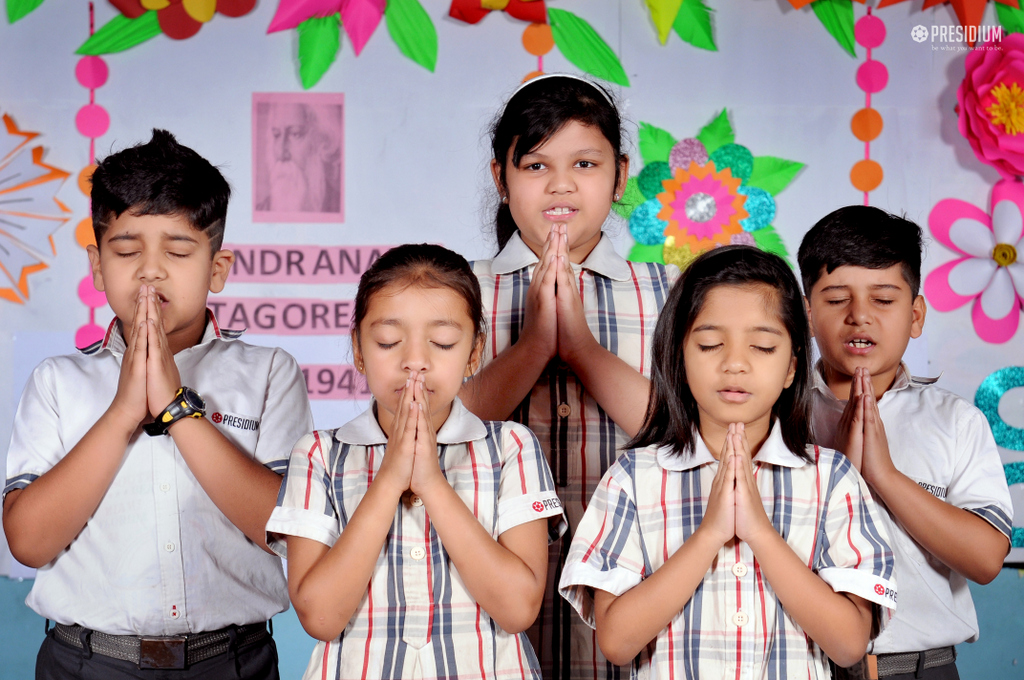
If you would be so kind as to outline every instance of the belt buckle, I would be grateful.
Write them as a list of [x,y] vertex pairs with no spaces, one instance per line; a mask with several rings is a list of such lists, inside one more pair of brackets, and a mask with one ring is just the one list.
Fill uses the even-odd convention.
[[164,637],[140,637],[139,657],[138,668],[143,669],[184,669],[186,665],[186,636],[168,636]]

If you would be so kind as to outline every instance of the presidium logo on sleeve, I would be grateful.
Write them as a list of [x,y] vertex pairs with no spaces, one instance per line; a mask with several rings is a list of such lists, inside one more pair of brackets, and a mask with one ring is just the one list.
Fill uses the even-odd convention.
[[555,508],[560,508],[561,504],[560,499],[554,498],[545,499],[542,501],[536,501],[532,503],[532,509],[538,513],[542,512],[546,509]]
[[874,590],[877,595],[886,597],[896,603],[897,595],[894,589],[884,587],[881,583],[876,583]]
[[226,413],[214,412],[211,416],[211,420],[216,424],[245,431],[255,431],[259,429],[260,422],[259,420]]

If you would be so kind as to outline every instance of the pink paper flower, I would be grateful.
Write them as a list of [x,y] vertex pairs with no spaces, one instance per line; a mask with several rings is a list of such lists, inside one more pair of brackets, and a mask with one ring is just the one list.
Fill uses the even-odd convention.
[[976,331],[981,339],[991,343],[1007,342],[1017,330],[1024,301],[1024,261],[1018,258],[1024,254],[1024,184],[1015,180],[1002,180],[993,187],[991,199],[991,216],[973,205],[956,199],[945,199],[936,204],[929,216],[929,227],[936,240],[963,256],[933,270],[925,280],[924,291],[929,303],[938,311],[950,311],[973,301],[972,320]]
[[1010,33],[997,43],[991,43],[968,53],[965,63],[966,75],[957,92],[959,129],[980,161],[994,167],[1007,179],[1024,175],[1024,59],[1024,34]]

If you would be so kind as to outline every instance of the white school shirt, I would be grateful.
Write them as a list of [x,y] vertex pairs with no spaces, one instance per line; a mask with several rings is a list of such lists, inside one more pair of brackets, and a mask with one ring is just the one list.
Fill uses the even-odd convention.
[[[935,380],[914,378],[902,363],[894,383],[877,402],[886,433],[890,454],[896,468],[938,498],[980,516],[1009,538],[1012,522],[1012,505],[1002,464],[989,426],[981,411],[953,393],[933,385]],[[869,647],[869,654],[894,653],[926,650],[977,640],[979,633],[977,617],[966,579],[929,555],[887,510],[882,516],[896,555],[896,572],[901,586],[899,605],[893,617]],[[820,360],[814,371],[812,426],[814,441],[826,446],[833,446],[839,420],[847,402],[838,400],[822,378]]]
[[[602,409],[565,362],[554,359],[510,418],[534,430],[549,460],[559,494],[565,507],[572,536],[600,479],[630,438]],[[650,374],[651,343],[658,316],[680,270],[674,265],[628,262],[619,255],[607,235],[603,236],[582,264],[571,264],[588,324],[598,343],[646,377]],[[568,537],[552,545],[549,554],[548,584],[540,617],[531,630],[546,680],[617,680],[622,670],[606,661],[597,648],[595,636],[557,595],[557,587],[568,546]],[[516,232],[495,258],[471,263],[480,283],[489,332],[483,359],[485,365],[518,340],[525,320],[526,295],[538,258]]]
[[[605,475],[573,539],[559,590],[590,626],[594,625],[593,588],[620,596],[659,569],[700,526],[719,464],[698,434],[693,456],[679,456],[666,447],[650,447],[626,451]],[[669,680],[774,679],[827,680],[830,676],[827,657],[783,608],[747,543],[736,541],[723,546],[689,601],[630,666],[631,678]],[[803,562],[837,592],[849,592],[887,608],[895,606],[894,560],[880,516],[884,514],[872,499],[866,484],[844,456],[823,447],[807,446],[814,463],[798,457],[787,448],[777,421],[765,443],[753,458],[754,474],[764,508],[773,525]]]
[[[148,436],[140,428],[130,441],[122,465],[94,514],[69,546],[39,571],[25,603],[41,616],[65,624],[77,624],[109,634],[172,635],[209,631],[266,620],[288,607],[287,587],[280,560],[254,544],[217,508],[186,465],[170,436]],[[280,475],[284,471],[292,442],[313,425],[304,380],[296,361],[283,350],[250,345],[236,339],[242,332],[220,329],[211,311],[201,342],[174,355],[182,382],[200,392],[207,405],[207,418],[238,448]],[[76,355],[47,358],[33,371],[17,410],[7,462],[5,493],[26,487],[60,461],[77,444],[108,408],[116,393],[125,343],[116,318],[103,339]]]
[[[456,678],[463,680],[541,680],[536,657],[525,634],[510,634],[502,630],[474,600],[432,526],[423,501],[414,496],[398,505],[388,537],[380,551],[366,594],[342,634],[333,641],[317,643],[303,678],[309,680],[423,679]],[[531,431],[515,422],[484,422],[468,411],[456,397],[449,416],[437,433],[439,464],[449,483],[494,539],[517,525],[549,517],[549,536],[553,540],[566,530],[562,510],[548,466]],[[340,428],[309,433],[295,444],[279,499],[266,528],[271,547],[285,557],[287,535],[298,536],[333,546],[368,489],[383,460],[388,439],[379,426],[372,405],[367,411]]]

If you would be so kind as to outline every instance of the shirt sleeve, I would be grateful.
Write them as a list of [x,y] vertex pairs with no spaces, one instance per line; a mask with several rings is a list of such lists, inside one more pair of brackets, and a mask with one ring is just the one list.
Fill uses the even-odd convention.
[[55,367],[52,359],[48,359],[34,369],[23,392],[14,420],[12,436],[7,456],[6,482],[3,491],[4,498],[10,491],[24,488],[48,471],[65,456],[68,450],[62,439],[62,431],[55,386]]
[[499,485],[497,511],[498,515],[497,530],[498,535],[518,525],[539,519],[549,518],[549,540],[554,541],[565,532],[568,526],[549,466],[537,439],[531,430],[517,423],[506,422],[501,424],[502,467]]
[[266,527],[268,546],[279,556],[287,558],[285,536],[298,536],[333,546],[340,535],[340,523],[337,511],[330,495],[331,481],[327,469],[327,460],[333,439],[332,433],[325,431],[316,431],[301,437],[292,450],[276,505]]
[[573,607],[589,626],[595,627],[593,593],[594,588],[619,596],[640,583],[646,574],[645,566],[648,562],[642,544],[640,521],[629,477],[617,461],[606,473],[595,491],[573,538],[559,584],[559,592]]
[[897,589],[894,573],[895,560],[888,535],[881,517],[881,510],[871,495],[866,483],[845,457],[828,449],[820,449],[818,465],[820,479],[829,480],[828,490],[820,517],[814,559],[814,571],[837,592],[848,592],[890,609],[896,609]]
[[295,359],[284,350],[276,349],[272,360],[268,379],[259,435],[254,454],[256,460],[278,474],[283,474],[289,463],[288,455],[291,445],[304,434],[313,430],[313,422],[304,378]]
[[1012,504],[1000,455],[989,425],[981,411],[967,403],[965,411],[957,420],[957,460],[953,475],[947,490],[946,501],[981,517],[1010,539],[1012,531]]

